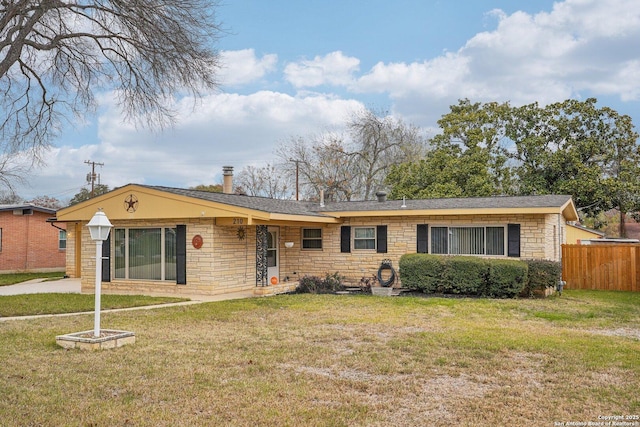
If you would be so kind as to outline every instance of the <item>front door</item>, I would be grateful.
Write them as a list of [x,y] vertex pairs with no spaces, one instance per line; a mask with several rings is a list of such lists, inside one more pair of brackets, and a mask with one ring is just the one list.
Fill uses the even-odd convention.
[[276,227],[269,227],[267,234],[267,270],[268,284],[274,285],[279,283],[279,255],[278,251],[279,233],[279,229]]

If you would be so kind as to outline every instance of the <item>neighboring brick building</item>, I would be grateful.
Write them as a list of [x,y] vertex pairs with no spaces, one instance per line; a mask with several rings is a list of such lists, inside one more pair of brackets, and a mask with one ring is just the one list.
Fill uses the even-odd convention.
[[54,224],[46,221],[55,217],[56,210],[27,204],[20,205],[0,205],[0,273],[18,272],[64,271],[66,255],[66,237],[65,224]]
[[102,209],[113,224],[110,239],[103,247],[102,289],[106,292],[177,295],[214,294],[253,289],[255,293],[261,294],[290,289],[303,276],[338,272],[350,282],[358,282],[364,276],[374,276],[383,260],[390,259],[396,268],[403,254],[421,252],[447,254],[461,254],[500,258],[522,258],[560,260],[562,244],[567,242],[567,222],[579,219],[571,196],[494,197],[461,199],[398,200],[325,203],[273,199],[232,194],[130,184],[57,212],[58,221],[66,222],[68,231],[67,275],[81,277],[82,291],[92,292],[95,281],[95,245],[90,239],[86,224],[98,209]]

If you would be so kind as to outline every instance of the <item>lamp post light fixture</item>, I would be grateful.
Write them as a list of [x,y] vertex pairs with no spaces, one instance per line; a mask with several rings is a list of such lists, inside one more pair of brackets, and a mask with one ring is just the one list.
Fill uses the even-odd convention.
[[108,238],[112,225],[104,212],[100,208],[91,219],[87,225],[92,239],[96,244],[96,257],[95,280],[95,307],[94,330],[94,337],[100,337],[100,316],[101,296],[102,266],[102,246],[104,241]]
[[112,225],[102,209],[99,209],[91,219],[87,225],[90,233],[91,239],[95,241],[96,247],[95,290],[95,311],[94,330],[74,333],[56,336],[56,343],[62,347],[68,349],[76,348],[83,350],[91,350],[117,348],[129,344],[134,344],[136,340],[135,333],[128,331],[104,329],[100,330],[100,305],[102,274],[102,249],[103,243],[109,236]]

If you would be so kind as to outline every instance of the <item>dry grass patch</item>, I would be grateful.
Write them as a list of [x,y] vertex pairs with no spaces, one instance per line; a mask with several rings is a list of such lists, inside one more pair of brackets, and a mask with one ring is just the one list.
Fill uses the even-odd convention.
[[[391,298],[295,295],[212,303],[150,311],[104,314],[104,327],[136,331],[136,345],[100,352],[67,351],[55,346],[54,336],[91,325],[91,316],[0,323],[0,359],[11,362],[0,365],[0,386],[5,397],[0,403],[0,413],[18,425],[117,425],[172,426],[212,425],[251,426],[259,425],[310,426],[524,425],[532,420],[543,426],[563,421],[597,421],[597,415],[640,413],[637,391],[640,386],[640,341],[633,337],[593,334],[593,329],[637,329],[640,325],[640,309],[621,302],[620,310],[606,309],[594,317],[575,316],[576,310],[616,305],[618,299],[575,293],[568,299],[498,301],[466,299]],[[557,313],[557,321],[537,314],[541,313]]]

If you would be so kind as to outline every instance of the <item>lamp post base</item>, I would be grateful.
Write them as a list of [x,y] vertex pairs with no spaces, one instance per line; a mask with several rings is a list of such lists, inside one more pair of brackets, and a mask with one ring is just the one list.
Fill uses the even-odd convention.
[[67,349],[77,348],[83,350],[97,350],[115,348],[130,344],[134,344],[136,339],[134,332],[117,330],[101,329],[98,337],[94,336],[94,330],[86,331],[63,335],[56,336],[56,343],[60,346]]

